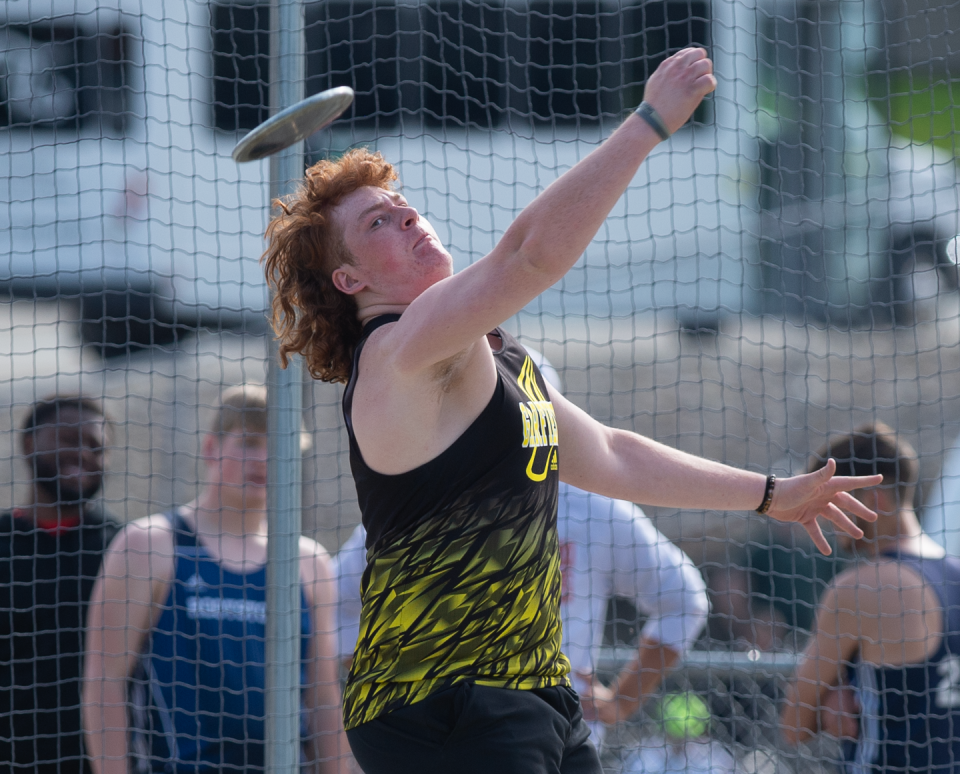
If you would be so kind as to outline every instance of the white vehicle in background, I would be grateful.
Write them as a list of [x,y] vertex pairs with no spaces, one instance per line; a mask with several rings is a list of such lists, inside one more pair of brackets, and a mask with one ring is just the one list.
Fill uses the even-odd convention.
[[[857,3],[826,3],[768,0],[756,4],[763,21],[760,27],[762,73],[758,99],[762,142],[762,284],[767,296],[766,310],[814,323],[870,327],[883,322],[912,323],[920,308],[945,290],[957,290],[956,262],[947,246],[960,230],[957,172],[954,155],[928,142],[913,142],[909,116],[895,118],[893,99],[908,100],[918,120],[933,119],[920,106],[934,97],[922,88],[898,95],[897,79],[912,69],[951,83],[950,67],[960,70],[960,40],[960,9],[930,0],[918,0],[908,13],[896,0],[869,0]],[[941,32],[933,32],[934,24],[944,24]]]
[[259,265],[266,198],[262,165],[236,166],[228,155],[236,138],[210,129],[211,79],[209,9],[202,3],[167,2],[143,4],[126,0],[13,0],[2,5],[3,127],[0,131],[0,177],[6,181],[0,202],[0,285],[17,295],[75,298],[81,302],[84,338],[107,346],[171,341],[177,325],[235,325],[264,316],[265,288]]
[[[0,178],[0,289],[19,295],[73,297],[81,300],[85,339],[123,349],[127,343],[169,342],[177,326],[262,324],[268,298],[258,262],[266,219],[268,163],[236,166],[229,153],[243,131],[266,116],[264,86],[242,68],[265,63],[267,5],[243,0],[204,2],[124,0],[9,0],[0,6],[0,100]],[[449,15],[474,13],[470,4],[398,4],[396,14],[379,3],[307,2],[309,90],[347,82],[381,110],[377,118],[346,119],[319,139],[326,150],[369,141],[397,161],[409,196],[438,224],[461,266],[481,256],[534,194],[591,149],[618,119],[601,93],[606,122],[571,116],[555,122],[554,96],[535,93],[542,68],[535,54],[519,74],[505,72],[507,56],[490,55],[504,82],[488,81],[509,101],[516,93],[505,81],[529,78],[530,105],[494,104],[499,119],[479,128],[436,113],[430,81],[447,84],[455,52],[445,49],[459,34],[448,27],[434,55],[437,73],[363,82],[383,52],[364,57],[363,46],[433,46],[421,27],[444,24]],[[738,127],[736,105],[751,86],[740,77],[724,82],[702,125],[687,128],[655,153],[583,263],[542,303],[544,314],[628,315],[653,308],[740,312],[755,264],[747,234],[755,234],[758,212],[748,191],[756,164],[756,141]],[[716,43],[738,26],[720,17],[738,12],[738,3],[718,2],[712,15],[706,0],[662,5],[678,47],[690,42]],[[577,50],[558,39],[544,55],[571,59],[563,77],[589,80],[591,67],[593,44]],[[542,17],[508,1],[484,32],[499,45],[511,37],[504,26]],[[355,39],[338,55],[339,36],[323,28],[344,22],[349,12]],[[361,29],[373,12],[394,25],[373,42]],[[452,89],[460,103],[472,98],[470,79],[461,70]],[[667,5],[698,14],[699,33],[686,17],[670,21]],[[563,3],[529,0],[534,5],[563,16]],[[719,58],[734,56],[733,40],[717,48]],[[337,70],[336,61],[344,52],[357,66]],[[572,2],[570,13],[558,23],[577,24]],[[426,82],[411,99],[408,86]],[[577,36],[597,25],[581,22]],[[602,84],[585,93],[595,101]],[[411,62],[399,50],[394,61]]]
[[[540,317],[629,318],[652,311],[676,317],[682,326],[717,328],[723,316],[771,311],[768,300],[796,295],[791,280],[828,251],[810,247],[810,233],[843,234],[837,265],[848,267],[853,283],[822,282],[829,304],[859,304],[856,294],[836,299],[836,288],[871,282],[883,246],[872,237],[901,215],[883,208],[905,189],[912,223],[940,222],[950,203],[921,195],[913,166],[902,183],[862,147],[846,144],[844,153],[867,169],[862,217],[838,218],[845,204],[800,205],[796,221],[762,212],[764,132],[758,107],[761,25],[780,9],[780,0],[599,0],[584,11],[583,0],[487,0],[484,4],[444,1],[309,0],[305,2],[307,94],[345,83],[358,91],[353,110],[309,146],[317,155],[364,143],[378,147],[399,166],[406,194],[437,226],[461,267],[482,256],[535,193],[591,150],[640,97],[642,80],[665,53],[691,43],[708,45],[716,65],[719,87],[692,123],[656,149],[580,264],[527,311]],[[267,214],[268,162],[236,166],[229,153],[246,130],[267,117],[268,5],[265,0],[8,0],[0,6],[0,213],[0,290],[27,296],[75,297],[81,302],[84,338],[111,351],[172,340],[176,331],[201,326],[263,326],[268,294],[258,261]]]

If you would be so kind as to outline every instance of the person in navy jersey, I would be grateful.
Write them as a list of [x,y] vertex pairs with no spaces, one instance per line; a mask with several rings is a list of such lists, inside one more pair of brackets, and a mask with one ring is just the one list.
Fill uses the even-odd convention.
[[841,547],[855,552],[863,561],[836,576],[827,588],[818,607],[815,632],[804,651],[782,713],[784,736],[795,744],[822,730],[844,741],[845,768],[849,774],[889,774],[900,771],[921,774],[954,774],[960,771],[960,560],[945,555],[944,549],[922,530],[913,506],[919,470],[915,451],[884,424],[869,424],[836,440],[815,456],[811,468],[818,469],[829,457],[837,460],[838,471],[852,475],[882,474],[882,486],[855,494],[880,516],[874,524],[863,523],[864,537],[858,541],[838,536]]
[[[130,523],[111,545],[91,598],[84,691],[84,717],[88,751],[95,774],[127,774],[130,767],[144,773],[252,772],[264,770],[265,733],[266,509],[267,460],[266,441],[266,390],[249,386],[225,390],[214,422],[201,447],[207,475],[197,499],[188,505]],[[301,729],[305,765],[318,772],[347,772],[349,753],[340,718],[340,699],[333,624],[330,620],[335,593],[326,552],[313,540],[301,538],[303,701]]]
[[28,493],[18,506],[0,516],[0,768],[5,771],[30,771],[39,774],[85,774],[90,771],[83,754],[80,704],[83,648],[83,627],[87,604],[107,546],[120,527],[105,514],[97,498],[103,482],[111,430],[99,402],[81,395],[57,395],[34,402],[20,426],[21,449],[31,475]]

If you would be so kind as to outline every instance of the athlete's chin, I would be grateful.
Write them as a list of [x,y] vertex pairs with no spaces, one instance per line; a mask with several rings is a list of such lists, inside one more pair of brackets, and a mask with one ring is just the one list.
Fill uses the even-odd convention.
[[264,479],[262,483],[255,480],[249,480],[237,485],[229,487],[223,493],[224,499],[233,502],[241,503],[243,508],[257,509],[261,508],[265,505],[267,498],[267,485]]

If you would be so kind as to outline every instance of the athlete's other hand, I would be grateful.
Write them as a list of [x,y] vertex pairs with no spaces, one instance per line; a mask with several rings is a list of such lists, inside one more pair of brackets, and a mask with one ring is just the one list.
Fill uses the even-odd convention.
[[820,705],[820,727],[821,731],[837,739],[847,739],[856,740],[859,736],[859,717],[861,709],[854,689],[849,684],[830,688],[821,698]]
[[878,485],[883,480],[881,475],[855,477],[845,476],[835,476],[836,462],[831,458],[824,467],[814,472],[777,481],[771,506],[767,514],[778,521],[798,523],[805,528],[820,551],[827,556],[831,553],[831,548],[824,535],[817,519],[821,516],[832,522],[836,527],[858,540],[864,536],[862,530],[848,517],[847,512],[868,522],[874,522],[878,515],[854,497],[849,492]]
[[648,80],[644,88],[644,100],[653,106],[662,117],[671,133],[675,132],[685,124],[705,96],[716,88],[717,82],[713,74],[713,65],[703,48],[685,48],[664,60]]

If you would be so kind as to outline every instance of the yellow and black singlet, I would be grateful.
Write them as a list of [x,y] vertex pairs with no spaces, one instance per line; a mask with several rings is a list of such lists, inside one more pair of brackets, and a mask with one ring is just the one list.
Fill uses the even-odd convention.
[[412,704],[465,679],[486,686],[528,690],[566,684],[570,665],[561,652],[559,545],[556,526],[559,473],[557,422],[542,376],[521,345],[509,334],[496,330],[504,345],[494,354],[499,378],[492,398],[474,422],[448,449],[422,466],[400,475],[382,475],[366,466],[353,433],[351,411],[361,347],[375,328],[399,320],[399,315],[384,315],[369,322],[356,352],[353,373],[344,394],[343,406],[350,444],[351,463],[367,538],[367,565],[361,584],[362,611],[358,641],[344,696],[344,722],[348,730],[388,712]]

